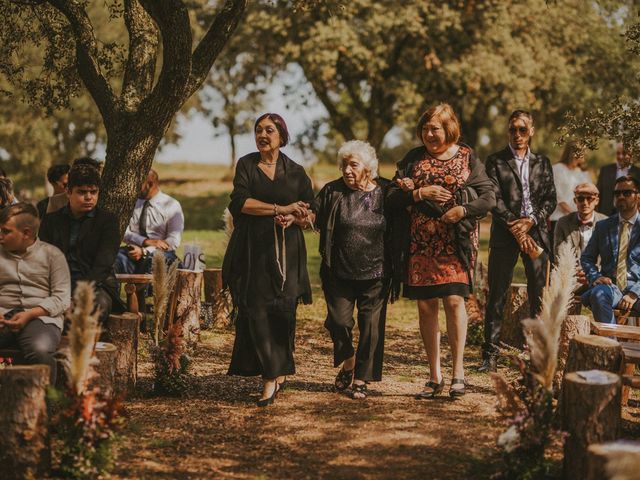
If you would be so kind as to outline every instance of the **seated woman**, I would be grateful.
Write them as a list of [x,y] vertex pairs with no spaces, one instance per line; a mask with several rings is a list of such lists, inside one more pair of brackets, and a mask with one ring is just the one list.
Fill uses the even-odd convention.
[[[378,162],[375,151],[368,143],[356,140],[345,143],[338,152],[338,161],[343,177],[326,184],[315,199],[316,224],[320,230],[321,276],[328,311],[325,326],[330,333],[334,347],[334,367],[342,366],[335,380],[337,391],[345,391],[351,386],[351,398],[366,398],[368,381],[381,381],[386,310],[390,281],[390,265],[388,261],[386,244],[387,220],[384,213],[384,190],[389,182],[379,178],[377,172]],[[359,338],[357,352],[352,344],[353,314],[356,304],[358,309]]]

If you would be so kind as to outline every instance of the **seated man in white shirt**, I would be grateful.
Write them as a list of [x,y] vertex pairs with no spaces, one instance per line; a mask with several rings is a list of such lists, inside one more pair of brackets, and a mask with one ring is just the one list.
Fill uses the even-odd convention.
[[150,273],[152,256],[156,249],[162,250],[168,263],[177,260],[175,251],[179,246],[184,226],[184,218],[181,206],[177,200],[160,191],[158,174],[152,168],[141,188],[135,205],[133,214],[124,236],[124,241],[127,245],[119,249],[114,266],[116,273],[126,273],[131,274]]
[[0,347],[19,348],[26,362],[30,364],[47,364],[50,368],[50,383],[54,385],[56,376],[56,363],[54,355],[60,341],[63,325],[64,313],[70,304],[70,273],[65,256],[58,248],[37,239],[39,224],[38,214],[35,207],[26,203],[19,203],[0,210]]
[[599,200],[599,192],[596,186],[592,182],[578,184],[574,190],[574,196],[573,201],[577,207],[577,211],[568,214],[560,218],[555,226],[554,239],[554,254],[557,255],[560,247],[563,243],[568,243],[573,247],[576,254],[576,262],[578,265],[578,280],[581,285],[576,293],[583,293],[587,288],[587,281],[580,265],[580,256],[586,247],[592,235],[596,222],[607,218],[605,215],[595,211],[597,205]]

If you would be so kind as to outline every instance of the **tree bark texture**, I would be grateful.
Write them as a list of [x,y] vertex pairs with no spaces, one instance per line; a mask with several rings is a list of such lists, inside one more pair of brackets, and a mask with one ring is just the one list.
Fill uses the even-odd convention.
[[105,341],[114,345],[116,349],[115,367],[113,391],[114,395],[120,395],[125,396],[134,389],[137,379],[137,360],[139,323],[139,315],[127,312],[120,315],[110,315],[106,327],[103,337]]
[[623,353],[621,345],[615,340],[604,337],[593,335],[577,335],[569,342],[569,350],[565,368],[565,375],[570,372],[574,372],[580,370],[589,370],[594,369],[603,370],[619,374],[621,371],[623,363]]
[[591,380],[581,377],[589,372],[572,372],[565,375],[563,386],[565,393],[565,398],[569,407],[563,410],[562,427],[569,435],[565,442],[564,451],[563,475],[565,479],[582,479],[586,477],[587,471],[588,447],[593,444],[616,440],[619,433],[621,413],[621,382],[619,376],[611,372],[590,370],[603,376],[598,380]]
[[200,304],[202,285],[203,273],[194,271],[179,269],[177,273],[175,288],[170,301],[169,320],[170,324],[177,322],[182,323],[184,340],[188,346],[193,346],[198,342],[200,331]]
[[210,268],[204,270],[203,274],[204,278],[204,294],[205,302],[212,304],[213,318],[213,322],[226,323],[229,313],[229,300],[222,287],[222,268]]
[[48,418],[46,402],[46,389],[49,384],[49,367],[45,365],[31,365],[27,366],[13,366],[0,369],[0,477],[6,480],[36,478],[44,478],[50,467],[50,451],[48,431]]
[[557,371],[554,380],[554,391],[560,390],[569,352],[569,345],[571,340],[578,335],[589,335],[590,331],[590,320],[588,316],[582,315],[568,315],[563,322],[561,330],[559,342]]
[[615,475],[622,475],[617,478],[624,478],[628,479],[635,478],[639,475],[638,468],[640,465],[640,443],[636,442],[620,440],[620,441],[589,445],[588,449],[588,458],[586,480],[604,480],[613,479]]
[[519,349],[523,348],[525,341],[522,324],[522,320],[530,317],[530,313],[527,289],[526,284],[517,284],[513,283],[510,287],[504,309],[500,341]]
[[113,395],[114,391],[114,386],[116,381],[117,363],[117,350],[116,346],[110,343],[102,342],[96,342],[95,353],[98,363],[95,367],[96,372],[99,376],[94,380],[94,384],[99,387],[100,391],[107,396]]

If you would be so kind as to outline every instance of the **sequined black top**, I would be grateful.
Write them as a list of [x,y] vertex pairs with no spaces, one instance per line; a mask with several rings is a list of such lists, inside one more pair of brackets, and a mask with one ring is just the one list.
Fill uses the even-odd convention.
[[351,190],[345,193],[340,200],[336,217],[331,264],[333,273],[338,278],[348,280],[365,280],[383,278],[385,274],[384,242],[385,236],[386,222],[383,212],[383,204],[384,196],[382,188],[379,186],[369,192]]

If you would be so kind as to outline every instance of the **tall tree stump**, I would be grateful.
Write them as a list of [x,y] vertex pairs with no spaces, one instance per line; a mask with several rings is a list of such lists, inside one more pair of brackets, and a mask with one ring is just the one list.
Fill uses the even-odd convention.
[[137,363],[138,337],[140,318],[138,314],[127,312],[119,315],[110,314],[102,339],[114,345],[116,349],[115,371],[113,389],[113,394],[125,396],[134,389],[137,379]]
[[565,442],[564,449],[564,455],[563,474],[565,479],[582,479],[586,477],[587,467],[587,448],[593,444],[616,440],[619,432],[621,413],[621,383],[620,376],[613,373],[601,370],[590,370],[567,373],[564,378],[563,387],[565,406],[562,417],[562,427],[569,435]]
[[214,324],[218,322],[225,323],[229,314],[229,302],[227,296],[223,290],[222,283],[222,268],[208,268],[203,271],[204,281],[204,294],[205,302],[212,305],[213,320]]
[[582,315],[568,315],[565,319],[562,324],[559,342],[557,371],[554,380],[554,391],[560,390],[569,352],[570,341],[575,337],[579,335],[589,335],[590,329],[590,320],[588,316]]
[[620,441],[589,445],[588,450],[588,460],[586,480],[604,480],[613,478],[619,476],[618,478],[638,478],[639,474],[638,467],[640,464],[640,442]]
[[0,477],[6,480],[34,478],[44,478],[50,467],[50,450],[48,432],[48,418],[46,400],[46,389],[49,384],[49,367],[45,365],[30,365],[26,366],[11,366],[0,369]]
[[521,321],[530,317],[530,309],[526,284],[522,284],[512,283],[508,292],[504,310],[500,337],[500,341],[519,349],[524,348],[525,340]]
[[565,373],[583,370],[599,369],[615,373],[620,373],[623,365],[623,353],[622,346],[615,340],[608,338],[595,335],[576,335],[570,342],[568,355],[565,368]]
[[116,382],[117,360],[117,350],[116,346],[110,343],[102,342],[97,342],[95,348],[95,354],[98,360],[98,364],[94,367],[98,376],[93,383],[99,387],[101,392],[110,397],[114,392],[114,386]]
[[175,289],[171,296],[169,315],[170,324],[177,322],[181,323],[183,327],[183,334],[185,342],[191,346],[195,345],[199,339],[200,329],[200,302],[202,286],[203,273],[189,270],[178,269],[176,280]]

